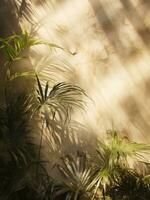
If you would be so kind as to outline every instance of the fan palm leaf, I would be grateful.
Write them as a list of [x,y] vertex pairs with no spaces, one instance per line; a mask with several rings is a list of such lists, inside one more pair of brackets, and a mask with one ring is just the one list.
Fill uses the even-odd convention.
[[58,164],[58,168],[60,173],[63,178],[63,182],[56,185],[55,188],[55,195],[59,197],[59,196],[63,195],[65,196],[65,200],[70,199],[70,200],[85,199],[90,199],[90,195],[89,190],[90,192],[89,185],[90,181],[91,183],[92,173],[92,169],[89,167],[88,167],[86,155],[84,154],[82,155],[78,154],[76,158],[73,157],[68,155],[62,158],[62,164]]

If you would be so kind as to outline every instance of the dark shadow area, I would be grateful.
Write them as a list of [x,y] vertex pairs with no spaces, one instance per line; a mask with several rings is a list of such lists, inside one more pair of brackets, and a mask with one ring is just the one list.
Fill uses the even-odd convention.
[[[119,57],[122,58],[122,57],[124,53],[124,49],[123,45],[119,39],[118,34],[117,28],[115,24],[114,24],[112,19],[109,18],[107,13],[106,13],[105,9],[101,3],[100,1],[96,0],[89,0],[90,3],[94,11],[96,17],[100,25],[105,33],[106,37],[107,35],[108,41],[109,41],[111,45],[114,49]],[[118,44],[119,42],[119,46]]]
[[[129,46],[126,46],[122,41],[122,39],[125,35],[124,34],[120,35],[121,24],[120,25],[116,24],[119,18],[120,22],[120,23],[125,23],[120,21],[123,17],[125,19],[127,17],[142,40],[146,48],[149,49],[150,45],[150,29],[144,23],[144,16],[142,17],[134,7],[130,1],[128,0],[120,0],[123,6],[122,10],[118,11],[115,16],[111,17],[107,12],[106,9],[103,4],[102,1],[98,0],[89,0],[89,2],[94,11],[96,17],[98,21],[100,26],[103,30],[110,44],[113,48],[119,58],[121,62],[127,61],[127,59],[133,58],[139,55],[140,51],[134,42],[133,40],[133,43],[129,41]],[[149,4],[150,6],[150,2],[146,0],[143,0],[145,4]],[[144,13],[145,8],[141,8]]]
[[0,36],[2,37],[6,37],[14,33],[14,32],[16,33],[20,33],[21,31],[21,30],[19,26],[18,19],[15,12],[16,12],[16,9],[15,4],[13,0],[1,0],[0,3]]
[[[21,31],[20,27],[19,26],[18,19],[17,19],[15,11],[16,11],[15,4],[13,0],[1,0],[0,3],[0,37],[3,38],[7,37],[13,34],[14,33],[20,33]],[[0,49],[0,65],[1,69],[0,78],[0,102],[3,101],[3,85],[4,81],[5,67],[4,68],[5,59],[2,51]]]
[[[127,0],[120,0],[120,2],[121,2],[123,6],[127,16],[130,21],[134,27],[138,34],[141,38],[147,48],[150,48],[150,30],[144,23],[144,18],[140,15],[139,14],[132,4],[131,1]],[[144,12],[143,15],[144,17]]]
[[148,0],[142,0],[140,1],[146,5],[146,6],[150,6],[150,1]]
[[[22,0],[20,5],[20,9],[19,10],[16,6],[16,2],[13,0],[1,0],[0,3],[0,37],[2,38],[6,38],[15,34],[21,34],[22,32],[21,28],[19,24],[19,19],[23,16],[19,16],[19,11],[26,12],[26,11],[23,6],[24,4],[24,0]],[[6,62],[6,58],[1,48],[0,50],[0,65],[1,69],[0,78],[0,104],[5,101],[4,94],[4,86],[6,82],[6,72],[8,68],[7,69]],[[13,64],[11,64],[11,70],[15,72],[22,72],[30,70],[32,70],[32,66],[30,60],[28,59],[29,51],[29,49],[28,49],[24,52],[24,56],[28,57],[26,58],[16,62],[13,62]],[[22,81],[22,84],[18,84],[18,80],[14,81],[13,89],[12,87],[11,90],[12,91],[16,93],[19,91],[22,91],[23,88],[29,88],[33,86],[33,83],[30,82],[32,81],[28,79]],[[28,13],[28,12],[26,13],[27,15]]]
[[[144,140],[148,142],[149,142],[149,136],[150,124],[148,120],[147,120],[143,114],[145,114],[145,111],[141,106],[136,100],[133,96],[130,95],[124,99],[120,104],[126,115],[129,120],[138,131],[139,129],[140,134],[143,135]],[[148,113],[147,114],[146,112],[147,116],[149,116]],[[134,137],[134,133],[132,133],[133,135]],[[138,135],[137,138],[138,140]],[[147,98],[149,98],[148,96]]]

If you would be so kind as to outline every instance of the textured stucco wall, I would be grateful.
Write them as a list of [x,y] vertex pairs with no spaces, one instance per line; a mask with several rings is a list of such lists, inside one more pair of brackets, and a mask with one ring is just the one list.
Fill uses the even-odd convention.
[[64,0],[55,4],[54,9],[49,7],[36,7],[40,27],[38,31],[40,36],[46,39],[57,43],[74,53],[74,56],[62,55],[72,64],[73,68],[74,78],[73,82],[83,87],[94,101],[94,103],[89,103],[88,110],[82,119],[91,129],[95,133],[101,135],[106,129],[116,128],[128,135],[133,139],[146,142],[150,141],[150,66],[149,67],[150,59],[149,55],[150,43],[150,4],[148,0]]

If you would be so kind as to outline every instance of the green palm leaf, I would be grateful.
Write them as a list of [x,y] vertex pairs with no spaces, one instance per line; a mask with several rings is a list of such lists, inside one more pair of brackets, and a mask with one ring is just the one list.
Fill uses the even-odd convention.
[[79,199],[86,200],[90,199],[90,194],[89,192],[91,188],[89,188],[89,185],[91,181],[92,175],[92,170],[89,166],[88,168],[86,156],[85,154],[82,155],[78,154],[75,158],[69,155],[62,158],[62,164],[60,164],[59,163],[58,168],[60,172],[63,177],[63,182],[56,185],[55,188],[56,191],[55,192],[56,196],[60,196],[61,199],[61,195],[65,195],[66,198],[64,199],[71,199],[75,200]]
[[77,86],[72,85],[67,83],[59,83],[55,85],[52,87],[49,86],[48,81],[46,84],[44,88],[43,88],[38,76],[36,76],[37,80],[37,98],[38,100],[36,105],[37,109],[36,108],[37,112],[39,110],[45,113],[45,117],[47,112],[49,112],[49,116],[50,114],[52,118],[53,117],[55,112],[55,117],[57,117],[62,120],[67,118],[68,114],[68,108],[70,111],[75,107],[83,109],[84,105],[84,103],[82,99],[82,96],[86,94],[85,93],[84,90],[83,90]]
[[116,131],[113,131],[111,137],[107,142],[99,142],[97,152],[97,154],[95,158],[96,163],[95,168],[95,177],[91,183],[91,187],[92,185],[94,186],[95,184],[95,195],[99,187],[103,188],[105,192],[108,185],[112,184],[117,178],[119,173],[119,171],[118,171],[120,168],[129,167],[129,158],[133,158],[138,160],[139,158],[142,159],[143,157],[143,153],[149,153],[150,147],[149,145],[137,143],[127,140],[124,138],[119,137]]
[[21,33],[23,34],[10,36],[4,39],[2,38],[0,38],[0,50],[1,48],[4,52],[8,63],[10,63],[14,61],[20,60],[20,59],[24,58],[24,55],[23,57],[22,52],[32,46],[41,45],[46,45],[51,48],[58,48],[63,50],[63,48],[53,43],[50,43],[43,40],[40,40],[39,38],[31,36],[30,34],[25,31]]

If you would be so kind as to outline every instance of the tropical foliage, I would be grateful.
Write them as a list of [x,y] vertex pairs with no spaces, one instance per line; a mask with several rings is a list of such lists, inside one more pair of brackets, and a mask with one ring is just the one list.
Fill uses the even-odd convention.
[[74,158],[70,155],[68,155],[62,158],[62,164],[57,165],[58,168],[60,173],[63,177],[63,181],[55,186],[55,195],[60,197],[61,198],[62,194],[65,198],[66,199],[75,199],[73,200],[81,199],[86,200],[90,199],[92,192],[92,188],[89,187],[89,184],[92,180],[92,168],[89,166],[88,165],[86,157],[86,154],[81,153],[77,152],[77,156]]
[[[85,200],[112,199],[116,200],[125,199],[127,200],[142,199],[148,200],[150,195],[150,177],[149,173],[150,163],[143,157],[150,152],[150,146],[145,144],[140,144],[129,140],[120,136],[116,131],[112,131],[108,139],[103,141],[97,139],[97,143],[93,149],[93,153],[81,145],[85,142],[79,140],[78,132],[82,130],[77,122],[72,120],[72,114],[75,109],[84,109],[85,104],[82,98],[86,96],[85,91],[79,87],[67,82],[61,81],[53,83],[50,76],[48,81],[43,75],[41,71],[28,71],[21,73],[13,73],[11,68],[16,62],[21,61],[24,57],[24,51],[35,45],[47,45],[53,48],[59,48],[59,46],[54,44],[48,43],[31,36],[26,32],[19,35],[15,35],[5,38],[0,38],[0,47],[4,54],[6,60],[5,65],[6,71],[5,75],[7,78],[4,84],[4,97],[5,101],[1,103],[0,108],[0,178],[1,182],[0,187],[0,199],[5,200],[79,200]],[[27,76],[29,81],[34,80],[34,84],[30,91],[17,92],[13,93],[13,83],[18,79],[17,85]],[[145,172],[143,173],[136,169],[133,164],[144,165]],[[69,144],[76,151],[70,152],[62,149],[65,145],[69,147]],[[45,145],[49,154],[45,156]]]

